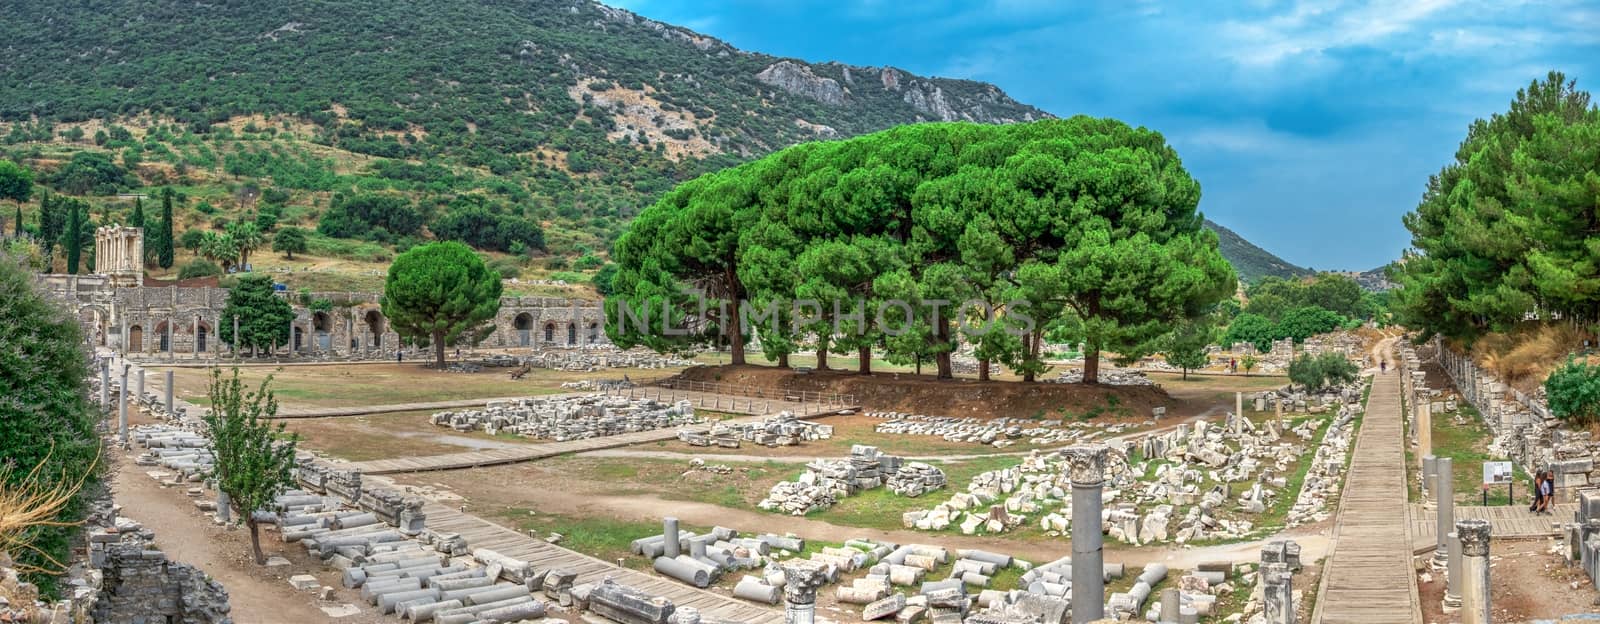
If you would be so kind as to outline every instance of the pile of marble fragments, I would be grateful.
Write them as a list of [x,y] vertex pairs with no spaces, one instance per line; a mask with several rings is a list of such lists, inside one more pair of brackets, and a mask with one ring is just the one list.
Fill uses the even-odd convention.
[[[1119,369],[1101,369],[1098,374],[1099,384],[1119,386],[1151,386],[1156,384],[1143,371]],[[1041,380],[1047,382],[1074,384],[1083,383],[1083,374],[1080,368],[1061,372],[1056,378]]]
[[[1282,496],[1294,496],[1296,501],[1288,519],[1292,525],[1328,517],[1328,500],[1338,491],[1342,468],[1351,443],[1350,426],[1360,407],[1346,398],[1359,400],[1359,387],[1330,392],[1330,403],[1306,405],[1302,397],[1299,410],[1315,412],[1337,411],[1326,417],[1304,419],[1287,432],[1270,417],[1260,424],[1231,416],[1220,426],[1203,420],[1113,445],[1106,470],[1101,529],[1114,540],[1130,544],[1160,543],[1247,537],[1256,527],[1250,516],[1263,513]],[[1065,458],[1058,452],[1034,451],[1015,467],[977,474],[964,490],[932,508],[904,513],[901,522],[907,528],[936,531],[958,529],[964,534],[1000,534],[1032,521],[1049,535],[1065,534],[1071,527],[1070,483]],[[1303,492],[1286,492],[1290,473],[1312,443],[1318,443]],[[1329,432],[1319,441],[1316,436],[1326,425]]]
[[[761,509],[795,515],[804,515],[814,510],[827,509],[842,499],[860,492],[884,486],[887,480],[897,475],[906,464],[902,458],[883,454],[876,446],[854,445],[849,456],[842,460],[818,460],[807,464],[807,470],[795,481],[780,481],[769,491],[769,495],[758,504]],[[933,482],[943,482],[943,474],[932,475],[938,468],[924,464],[927,469],[913,468],[899,484],[908,491],[918,491],[918,495],[929,490]],[[911,485],[911,481],[920,481],[916,486]]]
[[700,433],[689,431],[680,431],[678,438],[691,446],[715,446],[725,448],[739,448],[744,441],[771,448],[783,446],[794,446],[804,442],[830,439],[833,435],[834,426],[797,419],[791,412],[784,411],[771,418],[754,423],[716,422],[708,432]]
[[1071,442],[1087,442],[1103,435],[1114,435],[1132,427],[1132,423],[1119,423],[1108,425],[1089,423],[1065,423],[1061,420],[1043,420],[1012,418],[985,419],[972,417],[962,418],[891,412],[867,412],[867,416],[885,420],[874,427],[876,432],[889,434],[935,436],[951,442],[981,444],[1002,448],[1023,442],[1035,445],[1056,445]]
[[615,395],[594,394],[576,397],[530,398],[491,402],[482,410],[446,411],[432,415],[432,422],[436,425],[462,431],[481,430],[492,435],[504,432],[532,438],[562,441],[592,438],[696,424],[700,422],[689,401],[680,401],[672,406],[650,399],[630,399]]

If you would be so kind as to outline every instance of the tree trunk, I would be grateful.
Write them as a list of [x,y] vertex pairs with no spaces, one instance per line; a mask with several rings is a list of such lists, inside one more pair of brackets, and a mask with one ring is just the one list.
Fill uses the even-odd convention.
[[816,352],[816,370],[821,371],[831,370],[828,361],[829,339],[825,336],[819,334]]
[[986,359],[981,359],[978,364],[978,377],[979,381],[990,381],[990,360]]
[[1037,374],[1036,370],[1038,363],[1039,346],[1042,341],[1042,329],[1037,328],[1025,337],[1025,348],[1028,350],[1030,367],[1024,373],[1024,382],[1029,383],[1037,381]]
[[246,523],[250,533],[251,542],[254,560],[257,565],[265,565],[265,558],[261,549],[259,538],[258,524],[254,519],[251,513],[246,512],[244,514],[247,518]]
[[922,373],[922,364],[923,358],[919,353],[916,357],[915,374],[919,377]]
[[444,336],[442,330],[434,330],[432,337],[436,359],[436,366],[441,370],[446,370],[445,353],[445,346],[443,340]]
[[1186,366],[1185,368],[1182,368],[1182,380],[1186,381],[1187,379],[1187,374],[1189,370]]
[[[952,351],[942,351],[935,354],[934,360],[937,368],[937,379],[953,379]],[[948,322],[941,319],[936,334],[936,339],[943,345],[950,345]]]
[[863,344],[858,347],[858,374],[867,375],[871,375],[871,346]]
[[1099,362],[1100,349],[1098,344],[1091,341],[1086,341],[1084,355],[1085,359],[1083,377],[1083,383],[1088,384],[1098,384]]
[[735,365],[742,365],[746,363],[745,352],[737,311],[724,319],[724,334],[728,341],[730,350],[730,362]]
[[787,369],[791,368],[789,360],[789,354],[785,352],[779,355],[777,366],[782,369]]

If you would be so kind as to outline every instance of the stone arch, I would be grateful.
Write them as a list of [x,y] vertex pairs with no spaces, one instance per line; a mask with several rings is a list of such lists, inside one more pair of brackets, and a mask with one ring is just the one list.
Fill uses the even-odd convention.
[[333,325],[333,319],[327,311],[317,311],[312,313],[312,323],[313,339],[316,350],[325,352],[331,350],[332,340],[331,336]]
[[213,339],[213,333],[210,324],[203,317],[198,319],[195,327],[196,331],[194,349],[195,353],[202,353],[207,352],[209,348],[213,346],[210,341]]
[[534,324],[533,316],[527,312],[523,312],[516,315],[513,320],[513,327],[515,331],[517,339],[517,345],[525,347],[532,345],[532,332]]
[[577,323],[567,323],[567,333],[566,344],[570,346],[577,344]]
[[133,352],[140,352],[144,350],[143,338],[144,330],[140,324],[129,325],[126,343],[123,347],[124,353]]
[[172,349],[172,323],[168,320],[158,321],[154,329],[157,334],[157,348],[154,350],[158,353],[170,353]]
[[597,344],[599,341],[599,326],[598,322],[592,321],[588,323],[588,329],[587,344]]
[[362,316],[362,321],[365,326],[365,331],[368,337],[368,342],[367,346],[375,348],[381,348],[384,330],[385,320],[380,310],[376,309],[367,309]]
[[92,345],[102,347],[107,345],[108,324],[109,316],[103,307],[93,304],[88,304],[79,307],[78,312],[81,325],[85,328],[85,332]]
[[543,342],[548,343],[553,343],[554,339],[556,326],[554,322],[548,322],[544,325],[543,338]]

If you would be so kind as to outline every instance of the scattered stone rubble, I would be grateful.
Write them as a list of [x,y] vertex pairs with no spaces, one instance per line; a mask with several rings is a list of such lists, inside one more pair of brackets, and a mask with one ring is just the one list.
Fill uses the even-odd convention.
[[[1335,412],[1326,418],[1306,418],[1289,431],[1281,431],[1278,421],[1269,418],[1262,424],[1231,416],[1220,427],[1205,420],[1111,445],[1112,460],[1107,463],[1101,530],[1117,541],[1134,544],[1244,538],[1258,528],[1249,516],[1262,513],[1286,492],[1291,469],[1306,453],[1305,443],[1315,440],[1318,431],[1328,428],[1311,460],[1305,487],[1296,497],[1287,522],[1296,525],[1327,518],[1330,498],[1336,495],[1351,440],[1351,423],[1359,411],[1360,387],[1354,385],[1317,395],[1269,392],[1251,398],[1259,410],[1282,403],[1288,412],[1317,415]],[[965,490],[931,508],[902,514],[903,527],[940,532],[954,527],[967,535],[1003,533],[1031,521],[1049,534],[1060,535],[1070,530],[1069,478],[1065,453],[1033,451],[1016,467],[976,474]]]
[[480,430],[492,435],[505,432],[531,438],[564,441],[601,437],[696,424],[700,423],[690,402],[683,400],[672,406],[650,399],[631,399],[614,395],[595,394],[576,397],[554,398],[528,398],[491,402],[482,410],[448,411],[435,413],[432,417],[433,424],[463,432]]
[[900,491],[916,493],[907,495],[919,495],[944,486],[943,472],[932,465],[914,462],[907,465],[902,458],[881,453],[875,446],[854,445],[848,458],[841,460],[818,460],[807,464],[807,470],[795,481],[783,481],[773,486],[767,497],[758,504],[761,509],[799,516],[818,510],[829,508],[842,499],[860,492],[884,486],[886,482],[893,481]]
[[[1099,383],[1104,385],[1123,386],[1152,386],[1156,384],[1142,370],[1122,369],[1112,369],[1102,368],[1098,373]],[[1079,369],[1070,369],[1060,373],[1057,377],[1041,381],[1055,383],[1078,384],[1083,382],[1083,371]]]
[[679,432],[678,438],[691,446],[707,447],[740,448],[741,442],[748,442],[771,448],[783,446],[794,446],[804,442],[831,439],[834,430],[833,426],[797,419],[791,412],[783,411],[775,416],[756,423],[743,423],[723,422],[715,423],[707,433],[699,433],[685,430]]
[[[1055,445],[1071,442],[1086,442],[1104,435],[1117,435],[1137,425],[1130,423],[1101,424],[1076,422],[1064,424],[1064,420],[1039,420],[1016,418],[1004,418],[988,419],[971,417],[961,418],[890,412],[866,412],[867,416],[886,420],[875,426],[875,432],[902,435],[937,436],[947,441],[988,445],[1003,448],[1019,443],[1038,445]],[[1152,420],[1142,424],[1153,424]]]

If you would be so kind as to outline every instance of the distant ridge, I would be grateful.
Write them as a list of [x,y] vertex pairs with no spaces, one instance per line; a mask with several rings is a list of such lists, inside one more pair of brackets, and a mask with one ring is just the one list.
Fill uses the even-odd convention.
[[1208,219],[1204,225],[1218,233],[1220,251],[1234,267],[1241,280],[1248,283],[1267,276],[1274,276],[1286,279],[1311,275],[1314,271],[1290,263],[1240,236],[1233,231]]

